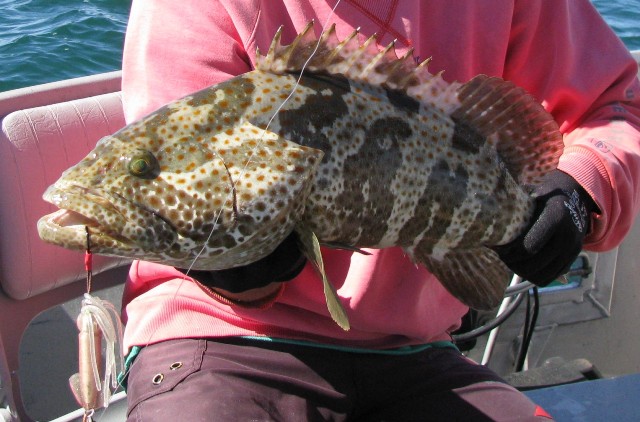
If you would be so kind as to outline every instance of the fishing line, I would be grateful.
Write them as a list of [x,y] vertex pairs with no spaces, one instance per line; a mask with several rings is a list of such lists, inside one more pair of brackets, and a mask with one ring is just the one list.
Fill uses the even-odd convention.
[[[322,39],[322,35],[325,33],[331,19],[334,15],[337,8],[343,0],[338,0],[331,10],[322,26],[319,38],[314,49],[309,56],[301,68],[297,79],[288,96],[282,102],[274,112],[268,121],[259,138],[257,144],[251,152],[246,162],[242,168],[239,177],[242,177],[246,172],[250,163],[251,163],[257,149],[264,140],[266,133],[276,117],[285,105],[291,99],[299,85],[305,70],[319,48]],[[224,212],[224,208],[233,197],[233,192],[230,192],[214,219],[212,228],[203,246],[196,255],[191,264],[183,274],[187,277],[197,261],[205,251],[208,243],[213,235],[215,227]],[[137,363],[134,359],[128,369],[127,367],[120,378],[123,382],[127,377],[133,366]],[[170,300],[175,300],[182,286],[187,280],[183,278],[178,285],[173,295]],[[149,336],[147,341],[145,347],[150,344],[159,327],[156,327]],[[109,407],[104,407],[100,413],[103,417]],[[123,386],[121,381],[118,385],[118,389]],[[220,159],[225,163],[221,156]]]
[[[257,144],[251,152],[240,172],[239,177],[240,179],[245,174],[255,155],[256,149],[264,142],[264,138],[269,128],[278,114],[292,97],[300,84],[303,74],[311,60],[315,55],[321,43],[322,36],[325,32],[330,20],[334,15],[336,9],[342,0],[338,0],[327,17],[321,29],[320,36],[313,50],[301,68],[297,79],[289,94],[281,103],[274,112],[268,121],[259,138]],[[206,249],[207,245],[213,234],[214,229],[213,227],[204,245],[197,254],[192,263],[185,273],[187,276],[195,264],[195,263]],[[232,195],[230,195],[226,200],[222,206],[214,221],[214,228],[223,212],[223,209],[227,204]]]

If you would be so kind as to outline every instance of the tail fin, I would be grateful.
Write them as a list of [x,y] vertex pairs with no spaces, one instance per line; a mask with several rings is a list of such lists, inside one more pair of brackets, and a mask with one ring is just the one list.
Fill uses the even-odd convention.
[[523,89],[510,82],[494,77],[479,74],[458,89],[459,107],[453,112],[452,117],[463,120],[467,124],[474,128],[485,137],[489,138],[495,134],[496,148],[513,178],[521,185],[537,184],[543,176],[556,167],[564,146],[557,124],[541,104]]

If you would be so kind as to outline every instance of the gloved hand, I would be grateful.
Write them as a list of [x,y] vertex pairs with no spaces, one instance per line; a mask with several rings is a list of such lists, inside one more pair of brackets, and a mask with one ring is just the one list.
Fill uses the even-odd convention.
[[514,272],[530,282],[542,287],[568,271],[582,249],[583,239],[589,230],[591,213],[598,211],[594,201],[578,183],[571,176],[559,170],[554,170],[545,177],[542,183],[534,189],[533,194],[536,198],[536,208],[529,227],[517,238],[508,244],[499,246],[494,248],[506,265]]
[[[194,278],[207,287],[219,288],[232,293],[238,293],[257,288],[263,287],[273,282],[279,282],[288,281],[296,277],[302,270],[306,263],[306,258],[300,250],[296,233],[291,233],[271,254],[253,263],[243,266],[224,270],[214,271],[190,270],[188,275]],[[186,269],[178,269],[182,272],[186,273]]]

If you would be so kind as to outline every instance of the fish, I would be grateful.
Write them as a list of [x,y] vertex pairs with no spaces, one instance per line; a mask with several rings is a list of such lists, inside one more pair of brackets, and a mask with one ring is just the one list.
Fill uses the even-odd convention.
[[220,270],[250,264],[268,255],[291,233],[296,232],[302,249],[322,277],[331,316],[346,330],[349,326],[347,316],[324,270],[320,245],[366,253],[367,249],[402,248],[415,264],[425,266],[453,296],[474,309],[492,309],[501,301],[511,273],[492,248],[512,241],[526,228],[534,213],[532,187],[557,166],[564,144],[555,120],[533,96],[511,82],[494,76],[478,75],[466,82],[446,82],[442,73],[430,74],[427,60],[417,64],[410,50],[399,58],[393,43],[379,48],[375,35],[361,42],[358,30],[340,40],[333,25],[316,37],[313,21],[288,45],[282,45],[282,27],[277,31],[266,55],[257,50],[255,69],[177,100],[101,139],[87,156],[64,173],[42,196],[60,209],[38,220],[38,233],[44,241],[79,251],[85,249],[85,226],[91,230],[93,253],[152,261],[181,268]]

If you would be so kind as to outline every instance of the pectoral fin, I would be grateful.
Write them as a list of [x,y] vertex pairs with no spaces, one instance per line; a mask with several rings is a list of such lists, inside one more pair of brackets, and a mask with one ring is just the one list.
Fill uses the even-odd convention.
[[320,244],[315,234],[311,230],[299,224],[295,229],[299,237],[301,249],[313,265],[322,280],[323,284],[325,297],[328,309],[330,314],[333,319],[343,330],[348,331],[350,326],[347,314],[338,297],[336,290],[330,282],[326,274],[320,249]]

